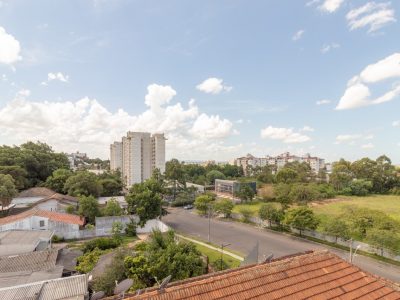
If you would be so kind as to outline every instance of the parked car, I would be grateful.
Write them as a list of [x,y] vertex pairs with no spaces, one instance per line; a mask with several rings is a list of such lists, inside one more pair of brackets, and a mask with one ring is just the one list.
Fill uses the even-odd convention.
[[189,205],[191,204],[185,206],[183,207],[186,211],[187,210],[193,209],[193,205]]

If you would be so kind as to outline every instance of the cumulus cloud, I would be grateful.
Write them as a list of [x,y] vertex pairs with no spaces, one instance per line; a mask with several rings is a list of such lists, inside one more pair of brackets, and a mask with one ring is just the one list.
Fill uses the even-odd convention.
[[324,1],[319,7],[319,9],[323,11],[328,13],[332,13],[338,10],[340,7],[344,2],[344,0],[324,0]]
[[378,97],[372,98],[370,89],[368,84],[378,83],[386,80],[400,77],[400,53],[394,53],[386,58],[368,66],[358,75],[349,80],[347,87],[336,108],[337,110],[350,109],[365,106],[379,104],[394,100],[400,93],[400,84],[398,83],[393,84],[388,91]]
[[233,88],[230,86],[224,85],[223,79],[213,77],[205,80],[203,82],[196,86],[197,89],[205,93],[214,94],[218,94],[222,92],[222,91],[226,91],[228,92]]
[[311,140],[311,138],[310,137],[299,132],[297,132],[292,128],[280,128],[269,126],[261,130],[261,137],[267,139],[280,140],[284,142],[285,143],[301,143],[306,142]]
[[364,27],[369,27],[368,32],[371,33],[376,31],[390,23],[396,22],[396,19],[394,15],[394,10],[390,8],[391,4],[390,2],[384,3],[377,3],[372,1],[367,3],[364,5],[348,12],[346,16],[350,30],[360,29]]
[[330,43],[332,44],[327,44],[323,45],[323,47],[321,49],[321,53],[325,54],[326,53],[334,49],[340,48],[340,45],[337,43]]
[[199,108],[192,98],[185,106],[178,102],[174,104],[170,103],[176,93],[171,87],[153,84],[148,86],[148,91],[144,101],[148,107],[143,113],[136,115],[131,115],[122,109],[112,112],[107,109],[95,99],[84,98],[76,101],[57,102],[53,101],[30,101],[26,99],[30,92],[19,92],[15,98],[0,109],[0,137],[16,144],[29,140],[40,140],[51,144],[59,151],[69,152],[78,150],[87,152],[92,156],[108,157],[109,144],[119,139],[129,131],[165,132],[167,139],[167,155],[173,158],[195,157],[207,159],[212,157],[224,159],[228,153],[236,154],[241,145],[230,146],[226,144],[226,139],[235,133],[232,122],[217,115],[210,116],[199,112]]
[[44,81],[40,84],[45,85],[46,85],[50,82],[55,80],[60,81],[65,83],[68,82],[69,78],[69,76],[64,74],[60,72],[54,72],[56,73],[49,72],[48,75],[47,81]]
[[295,41],[296,41],[302,38],[305,32],[305,30],[300,30],[298,31],[292,36],[292,40]]
[[0,63],[10,65],[22,59],[20,55],[21,47],[20,49],[20,44],[18,40],[16,40],[14,36],[10,34],[8,34],[4,28],[0,26]]
[[316,101],[316,105],[326,105],[331,103],[331,100],[327,99],[321,99],[323,100]]
[[21,89],[23,90],[18,91],[16,95],[16,98],[24,98],[29,97],[31,93],[30,90],[26,89]]
[[373,134],[341,134],[336,137],[335,144],[342,144],[355,145],[357,141],[367,140],[371,140],[375,137],[374,136]]
[[314,132],[315,130],[315,129],[309,126],[305,126],[301,129],[300,130],[300,131],[307,132]]

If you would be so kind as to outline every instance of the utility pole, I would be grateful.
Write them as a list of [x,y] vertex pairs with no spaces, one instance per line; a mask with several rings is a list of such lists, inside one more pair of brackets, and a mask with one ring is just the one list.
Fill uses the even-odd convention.
[[220,269],[222,272],[223,264],[223,251],[224,247],[226,247],[232,244],[221,244],[221,254],[220,265]]
[[211,204],[208,204],[208,243],[210,243],[210,239],[211,223]]
[[352,238],[348,241],[350,241],[350,245],[349,249],[350,247],[349,257],[349,261],[351,264],[352,260],[352,249],[353,239]]

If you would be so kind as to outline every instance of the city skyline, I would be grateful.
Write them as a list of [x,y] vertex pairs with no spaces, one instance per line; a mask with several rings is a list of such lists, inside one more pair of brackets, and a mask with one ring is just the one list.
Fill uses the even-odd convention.
[[251,153],[256,156],[277,155],[288,151],[297,155],[308,153],[333,161],[343,158],[353,160],[367,156],[374,159],[384,153],[400,165],[400,51],[397,39],[400,33],[398,18],[400,3],[393,1],[339,0],[288,1],[220,2],[183,3],[179,1],[163,2],[118,0],[68,1],[42,1],[43,6],[25,1],[3,1],[0,6],[0,144],[19,144],[29,140],[39,140],[54,146],[55,150],[70,153],[78,150],[92,157],[109,158],[109,145],[129,131],[166,132],[166,159],[227,161]]

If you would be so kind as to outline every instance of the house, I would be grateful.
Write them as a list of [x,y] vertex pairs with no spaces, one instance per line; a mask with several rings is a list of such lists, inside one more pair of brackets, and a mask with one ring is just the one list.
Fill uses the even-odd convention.
[[[14,255],[6,257],[0,257],[0,288],[13,286],[30,283],[36,281],[60,278],[63,272],[63,266],[57,265],[56,262],[58,254],[58,249],[52,249],[50,250],[39,251],[18,255]],[[1,299],[10,299],[8,298],[0,298]]]
[[79,237],[79,228],[85,224],[85,220],[81,217],[76,215],[61,213],[51,211],[41,210],[35,207],[35,208],[25,211],[19,214],[0,218],[0,232],[17,229],[24,230],[51,230],[58,236],[68,238],[72,238]]
[[37,251],[45,250],[51,248],[51,239],[53,235],[53,232],[48,230],[39,230],[35,231],[29,230],[10,230],[8,231],[0,232],[0,260],[2,256],[15,255]]
[[60,194],[55,192],[50,189],[42,187],[35,187],[27,190],[23,191],[15,198],[11,202],[14,206],[13,211],[20,212],[28,209],[34,207],[36,207],[41,210],[53,211],[62,213],[66,212],[67,207],[72,205],[76,207],[78,204],[78,199],[74,197],[67,195]]
[[157,287],[151,288],[131,294],[126,294],[125,299],[133,300],[146,299],[234,299],[238,300],[247,299],[337,299],[400,299],[400,287],[393,283],[365,272],[337,256],[324,250],[322,251],[313,251],[280,258],[272,261],[209,274],[171,283],[161,289]]
[[86,274],[68,277],[49,280],[44,280],[26,284],[5,288],[0,288],[0,299],[27,300],[34,300],[38,299],[45,300],[81,300],[88,299],[88,279]]

